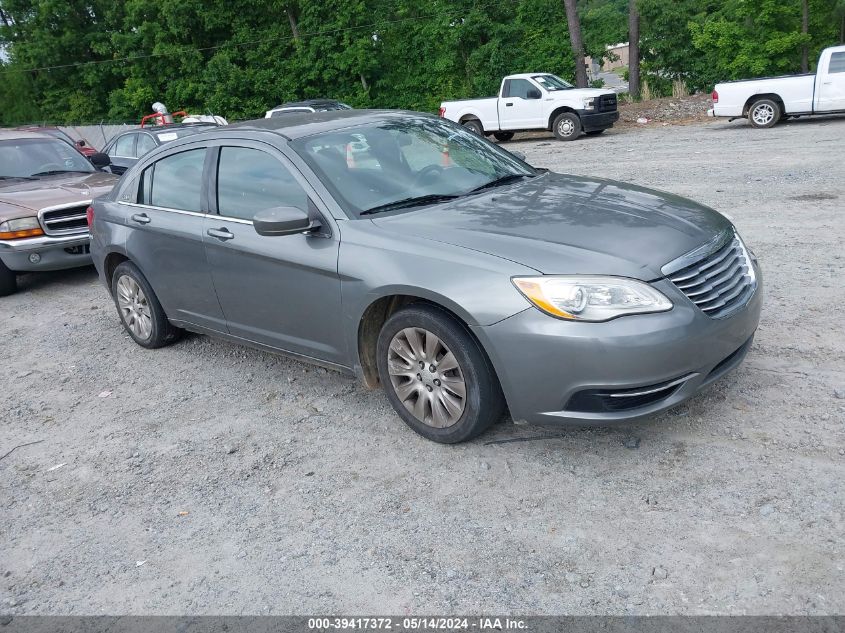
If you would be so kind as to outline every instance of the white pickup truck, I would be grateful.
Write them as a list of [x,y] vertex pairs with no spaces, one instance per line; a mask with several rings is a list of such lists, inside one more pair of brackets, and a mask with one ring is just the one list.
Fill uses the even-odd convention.
[[727,82],[716,85],[712,97],[714,106],[707,115],[718,117],[743,118],[747,117],[752,126],[759,128],[771,127],[784,117],[838,113],[845,113],[845,46],[835,46],[822,51],[815,74]]
[[613,91],[600,89],[579,89],[554,75],[546,73],[511,74],[503,79],[498,96],[494,97],[443,102],[440,107],[440,116],[456,122],[479,134],[493,134],[496,139],[502,141],[510,140],[516,131],[539,130],[551,130],[558,139],[568,141],[576,139],[584,132],[589,135],[599,134],[618,120],[617,97]]

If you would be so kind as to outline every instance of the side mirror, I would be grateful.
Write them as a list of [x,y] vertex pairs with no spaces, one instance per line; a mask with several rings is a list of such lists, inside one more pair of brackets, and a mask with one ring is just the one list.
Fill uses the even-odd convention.
[[541,92],[537,89],[529,89],[527,92],[527,99],[540,99],[541,97]]
[[76,141],[76,145],[79,147],[84,147],[86,146],[86,142],[85,141],[80,139],[81,140]]
[[524,153],[517,151],[512,151],[508,150],[513,156],[522,161],[526,161],[526,157]]
[[308,213],[296,207],[282,206],[259,211],[253,218],[253,224],[257,234],[265,236],[278,236],[291,235],[304,232],[317,226],[309,217]]
[[97,152],[89,156],[89,160],[95,167],[102,168],[109,166],[111,162],[109,155],[101,152]]

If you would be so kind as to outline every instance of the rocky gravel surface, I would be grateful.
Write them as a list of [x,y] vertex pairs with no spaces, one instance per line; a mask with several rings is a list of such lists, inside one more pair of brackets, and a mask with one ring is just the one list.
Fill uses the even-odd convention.
[[190,336],[170,348],[150,352],[133,344],[119,327],[115,310],[91,269],[23,277],[21,293],[0,300],[3,403],[0,413],[0,614],[512,613],[517,614],[825,614],[845,612],[845,331],[841,308],[845,279],[845,118],[794,121],[764,132],[740,122],[619,129],[568,144],[545,138],[508,143],[539,167],[631,181],[693,197],[730,215],[763,265],[767,290],[762,322],[749,357],[738,370],[686,404],[646,422],[589,430],[502,425],[477,440],[460,446],[440,446],[416,436],[395,417],[384,396],[338,374],[201,336]]

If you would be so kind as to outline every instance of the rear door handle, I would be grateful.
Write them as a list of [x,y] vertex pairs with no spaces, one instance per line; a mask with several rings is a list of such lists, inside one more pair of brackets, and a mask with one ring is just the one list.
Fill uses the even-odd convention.
[[140,214],[134,214],[131,216],[131,220],[137,223],[142,224],[147,224],[151,222],[150,218],[145,212]]
[[224,227],[219,229],[207,229],[207,235],[218,239],[222,241],[230,240],[234,238],[234,234]]

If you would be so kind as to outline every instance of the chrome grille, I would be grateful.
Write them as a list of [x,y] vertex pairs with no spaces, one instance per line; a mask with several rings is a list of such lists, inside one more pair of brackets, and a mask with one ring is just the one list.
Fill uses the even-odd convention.
[[70,204],[57,207],[50,207],[41,210],[38,215],[41,225],[46,235],[59,236],[87,232],[87,209],[91,202]]
[[735,236],[717,250],[692,264],[671,273],[668,278],[697,306],[706,314],[715,319],[727,317],[745,305],[754,293],[756,286],[756,278],[750,257],[741,241]]

